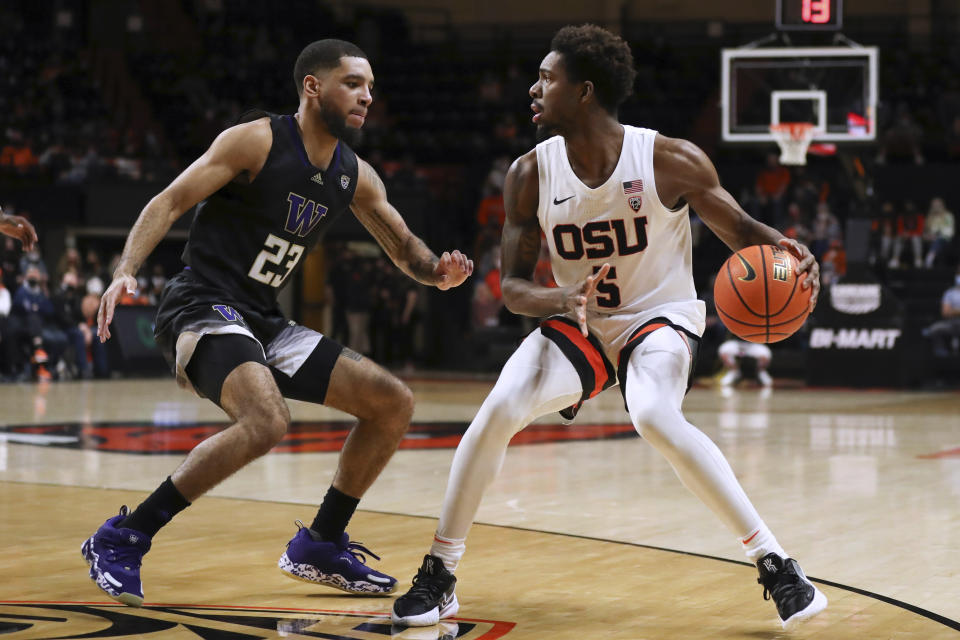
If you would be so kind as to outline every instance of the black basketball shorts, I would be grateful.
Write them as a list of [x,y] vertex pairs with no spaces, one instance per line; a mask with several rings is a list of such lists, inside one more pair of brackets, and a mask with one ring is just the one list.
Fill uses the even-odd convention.
[[[324,403],[332,371],[343,348],[339,343],[313,330],[286,319],[278,311],[264,312],[251,308],[187,269],[170,279],[161,297],[155,331],[155,339],[179,385],[219,404],[223,381],[235,367],[250,361],[258,362],[268,367],[284,397],[316,403]],[[239,338],[253,341],[253,348]]]

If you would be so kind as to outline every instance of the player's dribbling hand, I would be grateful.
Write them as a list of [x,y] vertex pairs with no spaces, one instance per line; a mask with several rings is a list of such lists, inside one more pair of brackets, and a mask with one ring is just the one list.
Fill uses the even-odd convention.
[[587,306],[589,300],[596,292],[597,286],[602,279],[606,276],[610,269],[609,263],[604,263],[597,272],[590,276],[588,276],[580,286],[578,291],[573,297],[574,308],[576,316],[581,332],[584,337],[588,337],[588,332],[586,316]]
[[473,261],[468,258],[458,250],[451,252],[444,252],[441,256],[434,270],[435,275],[440,276],[436,285],[438,289],[445,290],[458,286],[464,282],[473,272]]
[[812,312],[816,305],[820,289],[820,272],[818,263],[808,248],[804,245],[790,238],[782,238],[777,242],[780,246],[787,250],[796,257],[799,262],[798,267],[798,273],[806,273],[807,276],[801,286],[804,290],[812,287],[812,291],[810,299],[810,311]]
[[115,308],[124,293],[134,294],[138,285],[136,278],[129,275],[123,275],[114,279],[102,296],[97,316],[97,334],[102,344],[111,337],[109,326],[112,321]]

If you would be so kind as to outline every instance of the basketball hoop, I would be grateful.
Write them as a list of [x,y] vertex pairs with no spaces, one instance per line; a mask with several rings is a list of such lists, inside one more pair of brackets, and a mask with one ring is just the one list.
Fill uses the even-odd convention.
[[806,156],[808,148],[816,131],[815,125],[808,122],[782,122],[769,125],[770,131],[780,148],[781,152],[779,160],[782,165],[806,165]]

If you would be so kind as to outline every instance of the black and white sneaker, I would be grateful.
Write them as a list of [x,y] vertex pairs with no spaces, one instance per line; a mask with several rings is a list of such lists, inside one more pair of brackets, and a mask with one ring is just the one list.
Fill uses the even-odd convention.
[[792,629],[802,622],[816,615],[827,607],[827,598],[808,580],[797,562],[790,558],[785,559],[774,553],[769,553],[757,562],[759,574],[757,582],[764,587],[763,596],[765,600],[773,599],[784,629]]
[[419,627],[436,625],[440,619],[453,616],[460,608],[454,591],[457,578],[446,569],[441,559],[431,555],[426,555],[421,566],[413,580],[412,586],[406,593],[395,600],[392,611],[391,619],[394,624],[411,627]]

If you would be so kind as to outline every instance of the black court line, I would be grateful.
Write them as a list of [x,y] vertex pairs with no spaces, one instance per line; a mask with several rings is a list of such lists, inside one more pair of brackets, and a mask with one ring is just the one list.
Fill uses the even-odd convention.
[[[719,561],[752,568],[756,566],[746,561],[736,560],[705,554],[674,549],[639,543],[628,542],[576,534],[561,533],[510,525],[500,525],[482,522],[475,522],[475,524],[497,528],[536,533],[635,547]],[[810,581],[847,591],[889,604],[926,618],[960,632],[960,622],[900,600],[858,588],[827,580],[808,576]],[[357,511],[425,519],[439,520],[435,517],[406,514],[395,512],[363,509]]]
[[[476,525],[578,539],[647,549],[701,558],[754,568],[753,563],[705,554],[639,543],[628,542],[576,534],[572,534],[508,525],[500,525],[482,522],[474,522]],[[960,631],[960,622],[900,600],[848,585],[814,577],[807,575],[810,581],[864,596],[905,610],[936,622],[954,630]],[[132,489],[79,485],[66,485],[49,482],[34,482],[11,480],[0,480],[0,483],[24,484],[70,488],[133,492],[142,494],[147,492]],[[303,505],[315,508],[315,503],[288,502],[256,498],[246,498],[222,496],[208,496],[217,499],[278,504]],[[437,517],[378,510],[357,508],[358,512],[431,520],[438,521]]]

